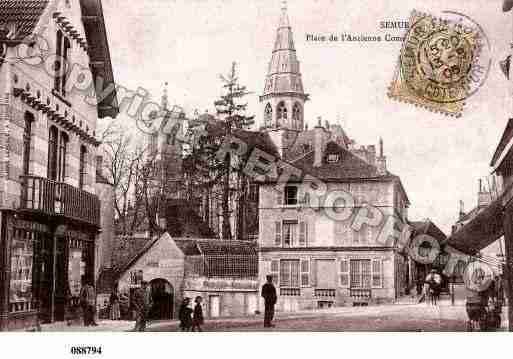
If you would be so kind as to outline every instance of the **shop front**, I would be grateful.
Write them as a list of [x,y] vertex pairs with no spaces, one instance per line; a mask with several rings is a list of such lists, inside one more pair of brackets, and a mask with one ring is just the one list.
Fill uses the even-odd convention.
[[39,324],[57,321],[71,320],[79,315],[79,296],[83,279],[94,285],[95,239],[99,229],[92,219],[96,218],[93,205],[91,219],[61,215],[54,215],[26,209],[0,211],[1,266],[2,276],[0,283],[0,330],[8,330],[37,327]]

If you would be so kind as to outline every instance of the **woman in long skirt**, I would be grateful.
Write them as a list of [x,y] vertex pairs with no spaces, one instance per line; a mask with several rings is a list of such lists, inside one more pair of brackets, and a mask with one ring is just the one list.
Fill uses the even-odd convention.
[[114,288],[109,298],[110,310],[109,316],[111,320],[119,320],[121,315],[120,314],[120,310],[119,297],[117,292],[117,288]]

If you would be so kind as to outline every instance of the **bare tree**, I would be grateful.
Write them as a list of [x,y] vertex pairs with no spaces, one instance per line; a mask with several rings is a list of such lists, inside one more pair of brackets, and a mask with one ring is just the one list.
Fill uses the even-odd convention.
[[115,191],[114,206],[118,223],[118,230],[125,234],[135,232],[147,220],[151,232],[156,227],[153,196],[154,188],[152,165],[154,159],[149,156],[146,145],[119,125],[112,123],[103,131],[101,136],[103,141],[101,147],[108,178],[113,185]]

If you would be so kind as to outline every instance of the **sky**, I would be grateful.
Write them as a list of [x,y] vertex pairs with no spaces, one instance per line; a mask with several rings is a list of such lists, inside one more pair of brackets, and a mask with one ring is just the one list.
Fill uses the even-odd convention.
[[[460,199],[464,201],[466,212],[477,205],[478,179],[491,173],[489,164],[512,109],[511,87],[497,64],[509,54],[512,38],[512,13],[502,13],[502,0],[452,0],[449,7],[446,1],[432,0],[373,1],[349,0],[339,1],[289,0],[287,5],[305,90],[311,99],[305,106],[305,120],[312,126],[319,116],[333,123],[339,122],[351,138],[364,145],[376,144],[382,136],[389,170],[400,177],[410,199],[409,220],[430,219],[447,234],[458,216]],[[210,0],[173,1],[169,0],[102,0],[116,82],[130,89],[146,88],[155,99],[160,99],[165,82],[168,82],[169,102],[183,106],[191,115],[194,110],[215,112],[213,102],[222,92],[219,74],[227,73],[233,61],[237,61],[240,80],[253,93],[247,96],[248,113],[256,115],[257,124],[261,125],[263,110],[257,100],[262,91],[282,6],[279,0],[232,1]],[[402,36],[404,29],[379,29],[380,21],[406,21],[413,9],[440,16],[444,10],[457,11],[470,17],[482,27],[491,44],[492,65],[489,76],[477,93],[469,98],[461,118],[452,118],[389,99],[386,90],[391,83],[402,42],[314,42],[306,40],[306,34],[327,35],[340,33]],[[120,116],[127,126],[135,126],[134,120]]]

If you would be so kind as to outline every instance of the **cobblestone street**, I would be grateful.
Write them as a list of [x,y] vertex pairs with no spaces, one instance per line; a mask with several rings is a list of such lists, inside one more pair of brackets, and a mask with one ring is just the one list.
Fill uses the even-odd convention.
[[[451,306],[445,303],[439,306],[431,306],[424,304],[402,304],[361,307],[347,307],[311,312],[306,312],[297,314],[285,313],[277,313],[274,323],[276,328],[264,329],[260,317],[206,321],[204,331],[349,331],[466,331],[466,314],[464,305]],[[153,331],[178,331],[178,324],[173,323],[168,325],[161,325],[149,328]]]

